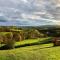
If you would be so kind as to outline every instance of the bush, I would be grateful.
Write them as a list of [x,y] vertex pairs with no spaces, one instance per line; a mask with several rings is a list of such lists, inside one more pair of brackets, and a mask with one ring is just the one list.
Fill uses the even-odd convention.
[[14,32],[13,35],[13,40],[18,41],[22,40],[21,39],[20,33],[16,32]]
[[3,38],[0,34],[0,43],[4,42],[3,41]]
[[6,46],[5,44],[6,48],[11,49],[15,47],[14,44],[15,44],[15,40],[13,40],[13,34],[12,33],[6,34],[7,41],[6,42]]

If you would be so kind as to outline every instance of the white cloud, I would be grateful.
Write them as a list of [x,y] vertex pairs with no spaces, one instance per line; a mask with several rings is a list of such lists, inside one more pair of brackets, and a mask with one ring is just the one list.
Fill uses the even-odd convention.
[[23,19],[27,19],[30,20],[28,19],[35,20],[40,19],[40,16],[29,14],[23,14],[25,13],[21,14],[21,16]]
[[[23,20],[23,21],[26,21],[26,22],[29,21],[30,23],[33,24],[33,23],[36,24],[37,23],[38,25],[41,24],[43,22],[43,23],[48,24],[47,22],[51,23],[52,22],[52,24],[56,24],[57,23],[60,22],[60,0],[0,0],[0,15],[4,15],[4,17],[6,17],[7,18],[7,21],[18,21],[19,20],[19,21],[22,21]],[[28,20],[26,21],[26,20]],[[39,22],[39,21],[41,21]],[[46,22],[46,21],[48,21]],[[36,21],[36,22],[35,21]],[[42,21],[42,22],[41,22]]]
[[25,3],[29,2],[26,0],[25,0],[21,0]]

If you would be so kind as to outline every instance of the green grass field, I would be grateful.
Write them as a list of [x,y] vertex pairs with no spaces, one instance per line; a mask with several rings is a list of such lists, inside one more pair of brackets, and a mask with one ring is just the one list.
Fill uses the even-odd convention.
[[49,41],[47,40],[52,38],[50,37],[46,38],[41,38],[33,39],[29,39],[18,42],[16,42],[15,46],[23,45],[27,44],[31,44],[30,45],[35,43],[38,44],[43,43],[41,42]]
[[[57,47],[53,47],[53,44],[51,43],[48,43],[44,44],[36,45],[30,46],[22,47],[9,50],[0,50],[0,60],[60,60],[60,47],[59,46]],[[32,40],[27,40],[19,42],[16,42],[15,46],[16,45],[17,46],[21,44],[21,45],[34,43],[44,40],[42,41],[46,41],[48,39],[49,40],[51,38],[42,38],[40,39],[32,39],[34,40],[30,39]]]

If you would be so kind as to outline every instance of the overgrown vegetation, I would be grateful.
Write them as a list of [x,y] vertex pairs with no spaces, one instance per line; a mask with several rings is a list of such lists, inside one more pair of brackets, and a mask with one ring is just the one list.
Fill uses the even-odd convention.
[[[43,29],[35,28],[31,27],[33,28],[28,28],[22,27],[24,28],[20,27],[22,28],[18,27],[12,26],[9,27],[10,26],[6,27],[0,27],[0,60],[59,60],[60,58],[60,54],[59,56],[60,51],[60,47],[53,47],[52,38],[56,36],[60,36],[60,32],[58,28],[58,30],[56,29],[51,29],[53,30],[47,29]],[[10,50],[5,50],[5,49],[9,49]],[[13,49],[14,48],[16,49]]]
[[44,37],[44,34],[39,32],[37,29],[29,29],[31,30],[27,29],[20,29],[16,27],[0,27],[0,42],[1,44],[5,44],[5,48],[8,48],[6,49],[10,48],[9,49],[14,48],[14,44],[17,42],[18,42],[28,39],[33,39],[37,38]]
[[[47,38],[47,37],[50,37],[50,36],[52,34],[54,37],[55,35],[57,36],[60,35],[59,30],[50,30],[48,29],[46,30],[47,29],[43,30],[43,29],[38,29],[38,28],[29,28],[29,29],[24,28],[24,29],[21,27],[10,26],[10,27],[9,26],[8,27],[3,26],[3,27],[0,27],[0,43],[5,45],[5,48],[14,48],[14,46],[16,42],[20,42],[24,40],[27,40],[28,39],[29,40],[29,39],[37,39],[37,38]],[[47,41],[44,41],[44,43],[51,42],[47,40]],[[56,34],[54,35],[54,34]],[[56,32],[56,33],[55,33]],[[34,43],[35,44],[35,43]],[[38,44],[38,43],[37,44]],[[29,44],[28,45],[29,45]]]

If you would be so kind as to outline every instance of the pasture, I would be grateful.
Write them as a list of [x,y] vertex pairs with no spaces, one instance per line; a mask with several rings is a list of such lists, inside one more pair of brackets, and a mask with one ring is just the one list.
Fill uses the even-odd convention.
[[[10,50],[0,50],[0,60],[60,60],[60,54],[59,56],[60,52],[60,47],[59,46],[57,47],[53,47],[53,44],[52,43],[48,43],[42,44],[39,43],[38,45],[36,44],[37,45],[32,45],[28,46],[28,45],[24,47],[24,45],[22,48],[22,46],[19,48],[12,49]],[[18,42],[16,42],[15,46],[23,45],[28,44],[35,43],[39,42],[40,40],[40,42],[45,41],[50,39],[52,38],[43,38],[39,39],[36,40],[36,39],[31,40],[33,39],[21,41],[20,43]]]

